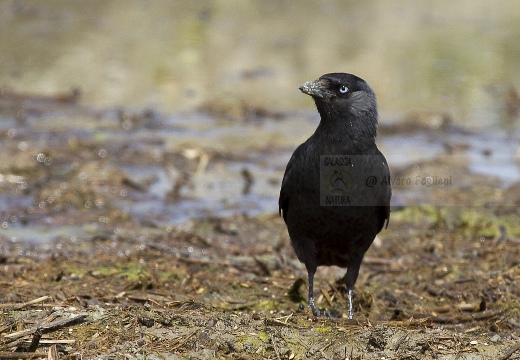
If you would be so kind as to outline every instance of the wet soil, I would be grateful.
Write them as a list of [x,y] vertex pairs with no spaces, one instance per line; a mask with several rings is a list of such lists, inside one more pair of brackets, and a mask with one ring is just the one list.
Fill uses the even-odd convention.
[[[320,268],[316,276],[315,295],[317,305],[329,312],[329,317],[314,317],[305,307],[306,291],[305,268],[295,259],[284,224],[276,212],[276,193],[291,145],[286,138],[274,138],[269,134],[290,132],[282,126],[293,118],[257,118],[244,129],[262,134],[263,138],[238,138],[239,142],[226,147],[225,130],[197,143],[170,139],[203,138],[204,129],[212,129],[203,121],[189,125],[203,128],[198,133],[180,120],[149,111],[87,110],[74,102],[52,106],[54,99],[45,99],[52,105],[18,120],[7,115],[0,134],[2,141],[0,168],[1,225],[0,236],[0,358],[45,357],[67,359],[251,358],[256,359],[520,359],[520,240],[518,183],[505,186],[498,177],[475,172],[459,160],[469,158],[445,154],[472,148],[452,142],[418,161],[393,167],[395,178],[414,178],[453,169],[454,186],[420,188],[396,186],[399,203],[393,207],[389,228],[380,234],[366,256],[355,291],[355,321],[347,320],[345,289],[338,281],[345,271],[337,268]],[[405,136],[433,136],[444,129],[417,129]],[[232,133],[239,131],[224,118],[219,124]],[[189,119],[206,119],[200,114]],[[13,113],[29,109],[24,105]],[[391,129],[402,134],[406,129]]]
[[[275,215],[254,217],[216,218],[189,222],[181,227],[148,227],[128,225],[115,234],[93,234],[87,241],[77,242],[59,238],[46,245],[30,247],[2,240],[2,276],[1,353],[27,350],[37,330],[42,332],[36,352],[46,354],[50,345],[57,343],[60,359],[93,358],[260,358],[439,359],[499,359],[520,340],[520,241],[519,236],[480,237],[469,224],[455,220],[458,215],[418,208],[397,211],[390,230],[384,231],[367,254],[356,289],[354,322],[346,319],[346,298],[343,286],[335,282],[343,274],[337,269],[320,269],[316,286],[317,303],[331,314],[317,319],[307,310],[298,310],[306,299],[305,270],[294,258],[282,221]],[[77,321],[52,330],[46,330],[47,323],[81,315]],[[489,215],[490,227],[502,218]],[[34,304],[23,304],[43,296]]]

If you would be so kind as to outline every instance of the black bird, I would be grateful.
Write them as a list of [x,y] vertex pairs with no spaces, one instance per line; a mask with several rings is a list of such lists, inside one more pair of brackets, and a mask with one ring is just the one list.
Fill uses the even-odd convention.
[[[279,210],[287,226],[292,245],[299,260],[306,265],[309,283],[309,297],[308,304],[315,316],[320,314],[313,301],[313,278],[318,266],[329,266],[334,265],[348,268],[343,280],[348,290],[348,318],[353,319],[352,293],[364,255],[386,222],[387,227],[390,214],[391,191],[388,165],[384,156],[378,149],[375,143],[378,120],[377,106],[374,92],[364,80],[352,74],[340,73],[329,73],[314,81],[304,83],[299,89],[313,98],[321,118],[319,125],[313,135],[296,149],[287,166],[282,183],[279,201]],[[330,185],[339,175],[345,186],[330,189]]]

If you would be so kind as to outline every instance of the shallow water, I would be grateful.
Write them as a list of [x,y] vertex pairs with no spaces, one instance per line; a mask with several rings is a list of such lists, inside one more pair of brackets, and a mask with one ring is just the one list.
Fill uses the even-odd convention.
[[[0,233],[8,238],[39,242],[63,235],[63,229],[75,237],[102,230],[112,232],[118,224],[105,225],[114,208],[140,222],[159,226],[182,223],[194,218],[276,212],[281,177],[294,148],[314,132],[318,119],[311,99],[298,91],[299,84],[330,71],[350,71],[367,79],[378,95],[381,128],[377,143],[388,159],[392,172],[411,178],[428,162],[447,163],[428,176],[457,173],[450,186],[476,185],[484,175],[498,192],[519,181],[520,116],[509,90],[520,86],[519,42],[520,32],[516,0],[502,1],[499,6],[480,0],[447,1],[341,2],[179,2],[159,1],[145,8],[140,1],[75,3],[52,0],[45,2],[0,2],[0,62],[0,87],[0,150],[4,157],[0,166]],[[71,215],[67,212],[82,202],[56,206],[41,198],[58,181],[82,188],[81,181],[74,183],[74,172],[92,163],[113,168],[91,186],[100,186],[98,214],[82,213]],[[405,187],[394,184],[395,205],[424,205],[424,195],[436,189],[423,186]],[[436,118],[450,118],[450,127],[443,129],[434,123]],[[183,175],[189,178],[172,199],[172,191]],[[82,95],[77,99],[68,89],[78,87]],[[468,168],[461,176],[455,167],[462,165]],[[91,196],[88,188],[73,196]],[[21,184],[14,184],[13,176],[22,177]],[[410,114],[428,114],[414,120]],[[93,228],[85,225],[102,218]],[[19,214],[28,214],[22,224]]]
[[[113,209],[118,209],[139,223],[156,226],[181,224],[195,218],[229,216],[240,214],[254,215],[277,212],[280,185],[285,167],[295,147],[312,133],[317,123],[317,115],[289,115],[283,120],[265,118],[255,122],[233,121],[222,123],[220,127],[210,126],[219,120],[203,114],[194,113],[183,117],[166,117],[159,127],[151,129],[143,128],[124,130],[110,117],[98,120],[95,126],[85,128],[81,122],[71,122],[68,127],[56,129],[52,120],[41,117],[35,130],[35,122],[6,132],[4,153],[12,151],[29,154],[31,170],[38,161],[38,154],[47,154],[43,158],[52,158],[54,162],[37,166],[33,172],[44,166],[49,172],[49,184],[57,177],[68,183],[67,187],[78,186],[73,177],[76,168],[83,166],[74,153],[66,154],[76,142],[93,142],[88,161],[110,166],[115,172],[111,175],[104,175],[93,183],[94,190],[98,181],[102,187],[101,194],[124,194],[104,201]],[[485,132],[424,129],[407,133],[387,133],[384,126],[378,138],[378,145],[385,154],[395,178],[411,179],[411,185],[393,183],[393,206],[428,205],[459,206],[444,199],[435,200],[433,193],[438,187],[425,186],[417,178],[450,176],[449,188],[467,188],[468,184],[479,185],[479,180],[469,181],[470,177],[485,176],[498,191],[520,181],[519,161],[516,157],[519,134],[505,131]],[[38,205],[37,194],[49,185],[26,179],[26,190],[9,190],[1,196],[0,211],[3,227],[0,233],[13,241],[44,242],[57,237],[84,238],[93,233],[107,231],[107,226],[98,223],[91,226],[92,219],[80,220],[84,213],[80,212],[77,225],[60,219],[67,216],[67,207],[49,211],[45,209],[53,204]],[[178,195],[174,200],[169,197],[173,188],[183,174],[189,174],[190,180],[181,187]],[[122,175],[133,186],[120,190],[117,179]],[[440,161],[444,164],[425,173],[418,170]],[[195,158],[182,158],[184,162],[179,165],[174,158],[192,152]],[[12,218],[21,212],[26,214],[24,222]],[[99,223],[107,222],[110,215],[99,214]],[[113,221],[108,228],[111,234],[120,225]],[[457,152],[447,152],[447,146],[456,147]],[[9,167],[5,174],[13,174],[12,165],[3,165]],[[198,167],[206,156],[207,162],[203,168]],[[78,176],[97,177],[94,172]],[[460,173],[457,168],[462,165],[468,169]],[[61,154],[52,155],[53,148]],[[10,189],[5,182],[3,188]]]
[[377,93],[383,118],[397,120],[410,111],[437,111],[450,113],[457,122],[471,127],[494,126],[517,126],[518,116],[507,115],[504,109],[509,87],[520,87],[520,42],[520,25],[517,0],[508,0],[492,3],[484,0],[428,1],[357,2],[353,1],[303,2],[251,1],[240,2],[218,1],[182,2],[158,1],[145,6],[139,1],[93,1],[82,3],[53,0],[44,2],[28,1],[4,1],[0,3],[0,63],[0,85],[22,92],[50,94],[76,87],[81,90],[83,102],[98,106],[149,106],[170,113],[189,111],[207,103],[250,104],[262,108],[287,111],[312,108],[312,103],[297,90],[300,84],[327,72],[338,71],[355,73],[368,80]]

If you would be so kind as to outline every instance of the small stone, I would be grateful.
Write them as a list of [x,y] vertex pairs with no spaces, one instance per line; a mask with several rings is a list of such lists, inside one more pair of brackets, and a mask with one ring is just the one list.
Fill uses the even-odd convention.
[[494,343],[498,342],[502,339],[501,338],[498,334],[494,334],[496,335],[491,336],[490,341]]

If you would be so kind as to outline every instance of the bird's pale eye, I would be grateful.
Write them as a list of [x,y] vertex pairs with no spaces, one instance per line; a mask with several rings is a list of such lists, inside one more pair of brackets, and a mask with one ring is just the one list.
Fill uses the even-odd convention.
[[342,94],[346,94],[348,91],[348,87],[344,85],[341,85],[339,89],[339,92]]

